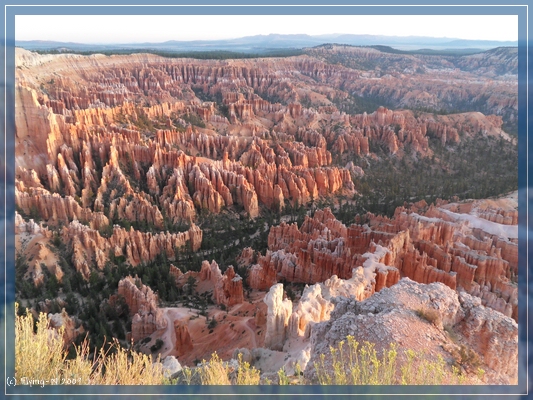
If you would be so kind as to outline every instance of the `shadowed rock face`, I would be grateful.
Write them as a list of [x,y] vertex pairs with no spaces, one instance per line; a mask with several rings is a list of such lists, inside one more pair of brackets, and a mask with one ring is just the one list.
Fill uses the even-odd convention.
[[[306,50],[306,53],[321,60],[337,63],[362,71],[359,78],[349,83],[350,92],[402,108],[417,108],[421,107],[450,111],[460,109],[466,111],[480,106],[485,108],[481,112],[517,117],[517,83],[518,49],[510,47],[493,49],[482,53],[464,56],[444,56],[385,53],[376,49],[337,45],[329,45]],[[460,84],[456,86],[449,85],[449,78]],[[479,101],[481,96],[487,100],[482,106]]]
[[[163,312],[157,306],[157,297],[150,288],[142,284],[139,278],[133,278],[129,276],[123,279],[119,282],[118,291],[119,295],[123,296],[129,308],[130,316],[132,316],[132,328],[131,335],[133,341],[138,341],[158,330],[166,328],[168,322],[163,315]],[[136,283],[136,279],[139,283],[139,288]]]
[[235,272],[233,266],[229,266],[226,270],[224,274],[222,274],[217,263],[213,260],[211,264],[203,260],[199,277],[201,281],[209,281],[213,286],[213,299],[216,304],[223,304],[227,307],[242,303],[244,299],[242,278],[237,274]]

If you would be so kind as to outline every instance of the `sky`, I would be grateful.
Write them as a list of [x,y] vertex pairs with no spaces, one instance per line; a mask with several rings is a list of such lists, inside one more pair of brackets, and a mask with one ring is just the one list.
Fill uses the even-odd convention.
[[195,40],[228,39],[254,35],[275,33],[282,34],[304,34],[315,35],[339,33],[344,34],[361,34],[395,36],[422,36],[480,40],[518,41],[518,17],[506,15],[414,15],[410,16],[390,15],[339,15],[335,16],[327,15],[233,15],[229,16],[211,15],[146,15],[142,16],[128,15],[91,15],[17,15],[15,21],[15,40],[44,40],[96,44],[123,43],[162,42],[169,40]]

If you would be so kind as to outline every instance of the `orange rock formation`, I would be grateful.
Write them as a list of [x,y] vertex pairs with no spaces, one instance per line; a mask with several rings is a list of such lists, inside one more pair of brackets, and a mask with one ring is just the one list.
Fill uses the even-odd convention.
[[271,228],[268,240],[269,249],[264,256],[259,257],[256,264],[250,266],[248,281],[252,288],[266,290],[280,280],[313,284],[325,281],[334,275],[342,279],[350,279],[355,268],[362,267],[372,275],[372,289],[367,295],[393,285],[398,282],[402,275],[421,283],[441,282],[453,289],[461,288],[474,295],[482,298],[483,304],[517,320],[517,286],[512,280],[516,273],[516,227],[509,226],[508,234],[493,235],[492,230],[499,229],[503,225],[496,224],[485,227],[479,217],[469,214],[470,223],[452,219],[453,215],[433,206],[428,207],[425,203],[420,205],[427,210],[424,216],[415,206],[410,211],[400,206],[392,219],[369,215],[370,225],[353,225],[346,227],[335,218],[329,209],[317,210],[313,218],[307,216],[302,226],[282,224]]
[[217,263],[213,260],[211,264],[203,260],[199,277],[201,281],[210,281],[214,288],[213,293],[213,299],[216,304],[223,304],[228,307],[242,303],[244,299],[242,278],[234,272],[233,266],[229,266],[226,270],[224,274],[222,274]]
[[139,278],[130,276],[123,279],[119,282],[118,289],[119,295],[123,296],[128,305],[130,314],[132,317],[132,329],[131,336],[133,341],[138,341],[158,330],[166,328],[167,324],[167,319],[163,316],[163,312],[157,307],[157,297],[150,288],[142,284]]
[[181,321],[177,320],[174,323],[174,328],[176,339],[175,349],[177,352],[178,356],[182,356],[192,350],[193,344],[189,331],[187,324]]

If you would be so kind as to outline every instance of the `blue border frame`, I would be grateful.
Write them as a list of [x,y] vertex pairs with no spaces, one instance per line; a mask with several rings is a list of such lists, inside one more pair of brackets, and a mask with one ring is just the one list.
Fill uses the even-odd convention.
[[[28,1],[22,5],[20,0],[13,1],[5,0],[2,10],[5,27],[3,44],[5,52],[1,52],[3,72],[0,76],[3,80],[0,113],[0,120],[5,140],[0,141],[4,156],[0,160],[0,168],[4,171],[0,178],[3,207],[0,212],[0,258],[5,261],[4,274],[0,274],[0,283],[3,306],[0,310],[1,341],[0,350],[5,395],[37,396],[80,395],[132,395],[239,396],[283,395],[288,396],[350,396],[381,395],[388,399],[391,395],[408,396],[444,396],[452,398],[463,395],[515,395],[527,395],[529,388],[528,376],[529,366],[529,284],[533,279],[529,275],[528,252],[530,226],[529,221],[529,173],[531,168],[528,161],[530,150],[528,134],[530,108],[528,101],[529,87],[528,83],[529,25],[527,1],[515,1],[513,5],[471,1],[466,6],[457,1],[443,1],[438,5],[426,5],[414,2],[382,1],[380,5],[369,5],[369,0],[338,1],[334,4],[318,4],[318,0],[304,1],[292,1],[288,7],[280,0],[256,5],[245,5],[243,1],[227,1],[225,5],[215,1],[203,1],[201,5],[188,6],[194,1],[159,1],[160,6],[144,4],[129,5],[124,0],[114,1],[115,5],[107,6],[105,1],[92,1],[90,5],[71,6],[57,1],[52,5],[42,5],[42,2]],[[519,138],[519,273],[521,277],[519,284],[519,384],[512,386],[452,386],[432,387],[410,386],[289,386],[226,387],[218,386],[176,386],[106,387],[102,386],[58,387],[9,387],[6,378],[14,375],[14,254],[14,185],[15,153],[14,134],[15,130],[14,107],[15,102],[14,85],[14,27],[15,15],[26,14],[114,14],[216,14],[220,15],[237,14],[333,14],[394,14],[399,15],[428,14],[502,14],[519,15],[519,39],[518,86],[519,116],[518,124]]]

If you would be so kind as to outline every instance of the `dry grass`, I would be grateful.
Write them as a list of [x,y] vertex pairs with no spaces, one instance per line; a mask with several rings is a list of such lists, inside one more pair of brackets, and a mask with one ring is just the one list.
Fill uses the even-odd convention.
[[164,383],[162,367],[160,363],[152,363],[151,358],[144,354],[132,351],[128,351],[121,347],[119,343],[115,341],[114,346],[116,351],[112,354],[106,354],[102,349],[96,362],[96,366],[92,382],[93,384],[104,385],[155,385]]
[[91,360],[88,341],[84,341],[76,350],[77,356],[72,360],[66,360],[67,352],[64,348],[62,336],[63,330],[56,331],[50,328],[49,322],[45,314],[41,313],[37,322],[37,332],[33,331],[34,319],[30,312],[27,316],[16,316],[15,327],[16,332],[15,345],[15,374],[20,383],[22,377],[31,377],[35,380],[51,382],[86,385],[146,385],[162,384],[167,382],[164,377],[161,364],[152,362],[149,356],[124,349],[116,340],[112,347],[106,352],[102,349],[97,356]]
[[238,359],[239,366],[237,371],[236,382],[237,385],[258,385],[260,381],[260,372],[255,367],[251,367],[248,362],[243,362],[242,358],[242,354],[239,354]]
[[[59,332],[49,329],[49,323],[45,314],[41,313],[37,322],[37,333],[33,331],[34,321],[33,317],[30,313],[26,316],[16,316],[15,335],[15,368],[16,378],[19,380],[24,377],[32,377],[32,379],[48,381],[63,376],[68,363],[65,362],[66,354],[63,350],[63,339],[62,341],[63,327]],[[84,370],[80,366],[76,366],[76,370]],[[16,314],[18,311],[18,304],[16,304]]]
[[211,358],[208,363],[203,359],[203,364],[198,371],[200,376],[200,380],[201,384],[206,385],[231,385],[231,382],[229,378],[230,370],[229,366],[220,359],[216,352],[212,354]]
[[[16,316],[15,363],[15,373],[18,380],[25,376],[36,380],[52,382],[51,379],[70,380],[70,384],[89,385],[153,385],[169,383],[164,377],[161,364],[152,362],[149,356],[124,349],[116,340],[112,347],[113,351],[100,350],[97,356],[90,358],[88,341],[85,341],[76,349],[77,357],[71,361],[66,359],[67,353],[63,345],[62,330],[56,331],[50,328],[49,322],[45,314],[41,313],[34,332],[34,321],[32,315]],[[361,347],[352,336],[348,336],[346,342],[342,340],[336,348],[330,347],[332,365],[327,367],[323,353],[319,362],[314,364],[319,383],[323,385],[427,385],[460,384],[465,383],[465,376],[460,373],[460,369],[454,366],[450,368],[440,355],[436,360],[429,360],[424,354],[409,350],[405,351],[405,361],[401,366],[397,362],[398,353],[397,348],[393,343],[379,358],[374,344],[365,341]],[[260,371],[253,367],[239,355],[237,367],[222,361],[215,351],[208,363],[204,360],[203,365],[195,369],[184,368],[184,379],[190,385],[194,375],[198,375],[201,385],[258,385],[260,381]],[[484,372],[479,366],[478,360],[472,352],[462,349],[462,360],[476,368],[479,379],[483,378]],[[299,365],[294,369],[298,379],[290,380],[283,369],[278,372],[278,384],[301,384]]]
[[213,353],[209,362],[203,361],[202,366],[198,368],[201,384],[206,385],[230,385],[234,384],[239,385],[258,385],[260,381],[260,372],[256,368],[251,367],[249,363],[242,360],[242,354],[239,354],[238,361],[238,366],[235,370],[230,364],[221,360],[217,353]]
[[319,384],[324,385],[428,385],[459,384],[464,384],[465,378],[458,369],[450,368],[440,354],[436,360],[429,360],[425,354],[409,350],[405,351],[406,360],[401,366],[397,361],[398,353],[396,345],[391,344],[388,350],[384,350],[382,356],[378,357],[374,343],[366,342],[361,346],[352,336],[347,336],[347,347],[345,341],[341,341],[336,348],[330,347],[332,363],[331,368],[326,365],[325,354],[321,355],[319,362],[314,364]]

